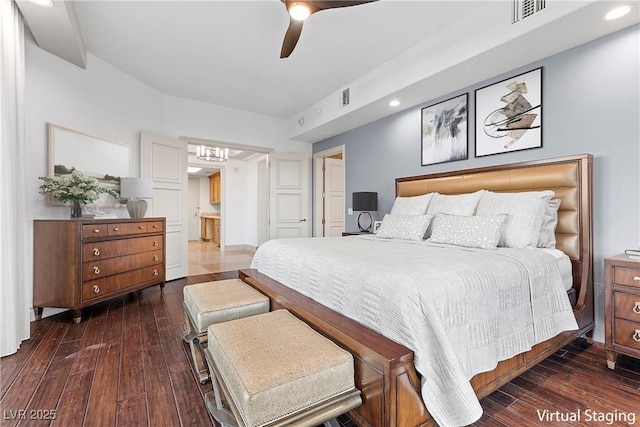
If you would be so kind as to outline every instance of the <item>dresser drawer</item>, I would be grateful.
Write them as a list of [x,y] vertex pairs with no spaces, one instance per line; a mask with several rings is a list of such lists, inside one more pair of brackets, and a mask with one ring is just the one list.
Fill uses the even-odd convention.
[[157,236],[150,236],[130,238],[118,240],[95,242],[89,242],[83,243],[83,262],[98,260],[134,254],[142,252],[160,250],[163,248],[164,240],[163,235]]
[[91,261],[83,263],[83,281],[92,280],[123,272],[163,263],[163,250],[153,251],[119,257],[120,258],[111,258]]
[[103,237],[108,235],[108,228],[107,228],[109,224],[86,224],[82,226],[82,237],[83,239]]
[[616,318],[620,318],[640,323],[640,294],[632,294],[624,292],[614,292],[615,310],[614,314]]
[[164,223],[160,221],[156,221],[158,222],[147,222],[147,232],[151,233],[156,232],[163,232],[164,230]]
[[127,292],[128,289],[133,289],[146,282],[154,281],[158,283],[164,281],[164,269],[162,264],[131,271],[94,280],[87,281],[82,284],[82,297],[84,302],[98,298],[105,297],[111,294]]
[[109,236],[131,235],[147,233],[147,222],[141,222],[139,223],[113,223],[107,225],[108,230],[107,232]]
[[620,345],[640,351],[640,322],[634,322],[622,319],[615,319],[614,328],[615,328],[614,337],[614,343]]
[[636,287],[640,288],[640,269],[629,268],[621,267],[614,267],[614,283],[616,284]]

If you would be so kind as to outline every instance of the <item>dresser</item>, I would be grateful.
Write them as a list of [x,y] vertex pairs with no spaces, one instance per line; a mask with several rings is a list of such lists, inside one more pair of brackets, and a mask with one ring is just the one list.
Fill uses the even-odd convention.
[[615,369],[616,355],[623,354],[640,358],[640,261],[629,259],[627,255],[622,254],[614,257],[605,259],[605,348],[608,368]]
[[34,269],[33,304],[36,320],[40,320],[44,306],[72,309],[74,323],[81,322],[82,308],[102,301],[158,284],[163,288],[165,281],[165,218],[105,219],[100,220],[79,218],[64,220],[34,220]]

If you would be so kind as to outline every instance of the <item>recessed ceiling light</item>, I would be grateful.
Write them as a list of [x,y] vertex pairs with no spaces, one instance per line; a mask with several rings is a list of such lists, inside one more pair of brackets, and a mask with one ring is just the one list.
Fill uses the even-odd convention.
[[44,7],[53,7],[54,5],[53,1],[51,0],[28,0],[35,4]]
[[195,173],[199,172],[202,168],[196,167],[188,167],[188,173]]
[[605,15],[605,19],[608,20],[614,20],[622,17],[626,15],[630,12],[631,8],[631,6],[625,5],[623,6],[617,7],[611,10]]
[[391,107],[395,107],[400,105],[400,101],[396,100],[393,100],[389,102],[389,104]]

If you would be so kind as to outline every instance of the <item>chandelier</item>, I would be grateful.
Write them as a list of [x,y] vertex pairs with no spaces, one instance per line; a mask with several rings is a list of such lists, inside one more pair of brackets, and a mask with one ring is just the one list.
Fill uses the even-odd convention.
[[213,147],[201,145],[197,147],[196,156],[198,159],[215,162],[223,162],[228,160],[229,149],[225,148]]

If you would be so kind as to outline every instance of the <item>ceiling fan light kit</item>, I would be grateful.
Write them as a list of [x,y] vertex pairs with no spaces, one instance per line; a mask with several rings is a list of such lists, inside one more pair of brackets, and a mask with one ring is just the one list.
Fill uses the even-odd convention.
[[352,1],[330,0],[301,0],[297,1],[287,0],[281,0],[284,4],[287,11],[290,17],[290,23],[285,35],[281,51],[280,58],[288,58],[293,51],[300,37],[302,30],[303,22],[312,14],[319,11],[335,8],[354,6],[373,2],[378,0],[356,0]]

